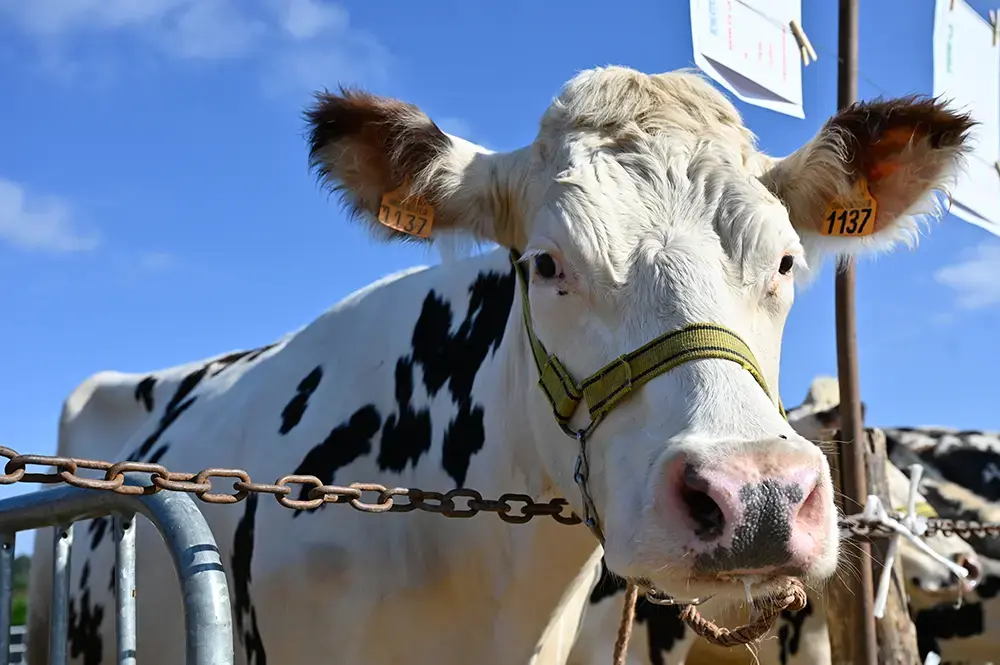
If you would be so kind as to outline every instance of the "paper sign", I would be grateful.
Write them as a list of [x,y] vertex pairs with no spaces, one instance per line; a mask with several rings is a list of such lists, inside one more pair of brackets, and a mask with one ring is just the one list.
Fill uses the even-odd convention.
[[829,205],[819,228],[821,234],[827,236],[838,236],[861,237],[871,235],[876,229],[877,202],[874,197],[870,194],[866,180],[862,177],[857,182],[850,198],[846,200],[838,200]]
[[803,119],[801,61],[799,45],[789,25],[793,19],[801,26],[801,0],[691,0],[690,6],[694,59],[697,66],[742,101]]
[[434,209],[423,197],[408,195],[409,186],[405,184],[399,188],[383,195],[378,216],[379,222],[400,232],[425,238],[429,237],[434,222]]
[[952,200],[950,212],[966,221],[1000,236],[1000,177],[994,165],[1000,157],[1000,46],[993,46],[993,30],[989,23],[963,0],[936,0],[933,40],[934,60],[933,94],[951,100],[952,107],[969,112],[978,123],[969,133],[974,149],[966,157],[966,165],[951,188]]

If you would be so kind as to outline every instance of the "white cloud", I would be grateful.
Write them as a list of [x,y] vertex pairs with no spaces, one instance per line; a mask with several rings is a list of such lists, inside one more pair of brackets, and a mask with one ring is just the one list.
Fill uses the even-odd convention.
[[0,241],[24,250],[57,253],[86,252],[96,249],[101,241],[97,234],[80,229],[74,222],[70,208],[64,201],[50,197],[30,197],[23,186],[12,181],[0,178]]
[[348,11],[340,5],[326,0],[0,0],[0,19],[9,18],[24,32],[37,40],[44,60],[61,59],[77,69],[88,45],[100,44],[106,57],[108,37],[117,36],[151,48],[169,58],[181,61],[250,59],[261,70],[268,88],[332,85],[331,81],[381,77],[389,60],[388,52],[375,37],[351,25]]
[[940,268],[934,275],[936,281],[956,291],[958,307],[962,309],[980,309],[1000,305],[1000,242],[983,242],[971,250],[965,259],[958,263]]
[[21,0],[0,0],[0,11],[9,15],[28,32],[37,36],[54,37],[82,31],[92,32],[109,31],[137,26],[157,21],[176,7],[188,4],[190,0],[32,0],[28,2]]
[[268,27],[264,21],[246,14],[237,5],[225,0],[203,0],[199,2],[186,2],[149,31],[149,35],[164,52],[183,59],[221,59],[247,56],[252,53],[258,41],[266,36]]
[[315,0],[280,0],[279,13],[283,29],[296,40],[303,40],[310,39],[328,30],[343,31],[348,28],[349,18],[348,12],[340,6],[329,4]]

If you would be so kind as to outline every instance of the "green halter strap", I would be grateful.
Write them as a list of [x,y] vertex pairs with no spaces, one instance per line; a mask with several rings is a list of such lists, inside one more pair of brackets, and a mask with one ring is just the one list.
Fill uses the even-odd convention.
[[[720,325],[708,323],[695,323],[661,335],[634,351],[619,357],[577,383],[556,356],[549,354],[534,332],[528,295],[528,275],[517,251],[511,250],[511,259],[516,269],[521,290],[524,322],[540,378],[539,385],[552,407],[555,420],[576,439],[579,434],[568,429],[568,423],[582,399],[586,401],[591,421],[584,433],[588,436],[614,407],[647,382],[689,361],[701,359],[724,359],[738,363],[749,372],[770,398],[770,391],[752,351],[737,334]],[[785,412],[779,398],[778,408],[784,418]]]
[[[573,476],[583,499],[584,521],[603,547],[605,541],[595,507],[587,486],[589,471],[587,444],[589,436],[615,406],[647,382],[686,362],[701,359],[723,359],[735,362],[747,370],[770,398],[771,394],[752,351],[736,333],[722,326],[708,323],[695,323],[661,335],[634,351],[619,357],[577,383],[556,356],[549,354],[534,332],[528,295],[528,273],[519,253],[512,249],[510,255],[521,290],[524,323],[539,375],[539,384],[551,406],[556,421],[567,435],[577,440],[580,447]],[[646,591],[647,600],[657,605],[698,604],[706,599],[679,601],[658,590],[647,578],[636,580]],[[574,430],[568,425],[581,399],[586,400],[591,422],[584,430]],[[780,415],[787,420],[787,415],[778,397],[777,402]]]
[[[521,290],[524,323],[539,375],[539,384],[552,408],[555,419],[566,434],[578,441],[580,448],[575,464],[574,478],[583,499],[584,521],[603,547],[605,540],[596,509],[587,486],[589,471],[587,444],[589,436],[614,407],[647,382],[687,362],[700,359],[724,359],[738,363],[751,374],[770,399],[771,394],[752,351],[736,333],[722,326],[708,323],[695,323],[661,335],[634,351],[619,357],[577,383],[556,356],[549,354],[534,332],[528,295],[528,273],[519,253],[512,249],[510,255]],[[650,580],[643,578],[636,582],[645,589],[647,601],[660,605],[697,605],[706,599],[678,601],[655,587]],[[586,400],[591,422],[585,429],[573,430],[568,424],[582,398]],[[781,417],[788,419],[779,397],[777,402]]]

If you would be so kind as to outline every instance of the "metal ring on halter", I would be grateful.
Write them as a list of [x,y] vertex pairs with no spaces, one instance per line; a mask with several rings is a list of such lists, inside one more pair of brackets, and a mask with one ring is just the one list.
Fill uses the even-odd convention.
[[651,603],[660,606],[695,605],[699,605],[714,597],[710,596],[704,598],[700,598],[681,600],[675,599],[668,596],[657,590],[651,590],[648,586],[645,594],[646,600]]
[[712,595],[704,598],[698,598],[681,600],[670,597],[662,591],[653,586],[652,582],[647,578],[638,578],[635,583],[645,588],[645,594],[648,601],[654,604],[664,606],[687,605],[698,605],[702,604],[713,597]]

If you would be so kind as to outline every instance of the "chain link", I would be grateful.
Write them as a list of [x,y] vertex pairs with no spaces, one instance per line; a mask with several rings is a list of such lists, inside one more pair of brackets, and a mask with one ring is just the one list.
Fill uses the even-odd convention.
[[[347,486],[328,485],[312,475],[284,475],[271,484],[253,482],[249,474],[243,469],[207,468],[195,473],[172,472],[160,464],[127,461],[115,463],[97,460],[18,453],[12,449],[0,446],[0,457],[8,460],[0,477],[0,485],[23,483],[53,484],[64,483],[79,488],[101,490],[130,495],[151,494],[164,490],[186,492],[209,504],[231,504],[243,501],[250,493],[272,495],[280,505],[293,510],[313,510],[325,504],[345,504],[364,513],[406,513],[418,510],[454,518],[469,518],[482,512],[493,513],[506,523],[523,524],[537,517],[548,516],[561,524],[580,525],[584,521],[570,509],[567,501],[561,497],[540,503],[527,494],[506,493],[495,499],[484,498],[476,489],[456,488],[443,493],[403,487],[388,487],[375,483],[353,483]],[[972,520],[933,519],[928,519],[926,537],[936,534],[1000,538],[1000,522],[983,523]],[[893,532],[880,523],[868,521],[858,514],[840,518],[840,528],[848,530],[855,538],[868,540],[890,536]],[[147,486],[125,485],[125,473],[149,474],[151,484]],[[229,492],[214,491],[213,479],[234,479]],[[50,473],[32,473],[27,471],[28,465],[51,466],[56,470]],[[103,477],[85,477],[78,474],[80,470],[103,472]],[[304,488],[308,488],[303,499],[290,498],[294,491],[301,495]],[[900,513],[891,513],[897,519],[902,519]]]
[[[562,524],[573,525],[583,522],[569,507],[568,502],[560,498],[540,503],[527,494],[506,493],[495,499],[487,499],[474,489],[456,488],[444,493],[401,487],[390,488],[376,483],[353,483],[347,486],[326,485],[319,478],[309,475],[284,475],[271,484],[253,482],[249,474],[243,469],[207,468],[195,473],[171,472],[162,465],[129,461],[116,463],[58,456],[22,455],[9,448],[0,446],[0,457],[8,460],[0,477],[0,486],[18,483],[68,484],[79,488],[101,490],[130,495],[153,494],[162,490],[186,492],[209,504],[229,504],[241,502],[251,493],[273,495],[281,506],[294,510],[313,510],[325,504],[346,504],[361,512],[373,513],[422,511],[457,518],[468,518],[482,512],[494,513],[503,521],[516,524],[526,523],[536,517],[547,516]],[[151,484],[147,486],[125,485],[125,473],[149,474]],[[213,479],[235,479],[229,492],[214,491]],[[28,473],[27,465],[51,466],[57,469],[51,473]],[[103,472],[103,477],[84,477],[77,473],[81,469]],[[305,498],[291,498],[293,492],[301,496],[306,487]]]

